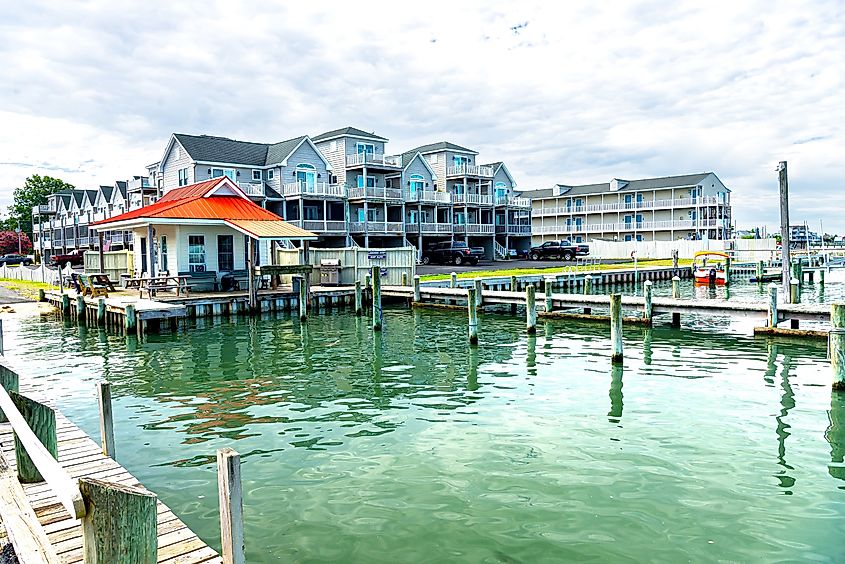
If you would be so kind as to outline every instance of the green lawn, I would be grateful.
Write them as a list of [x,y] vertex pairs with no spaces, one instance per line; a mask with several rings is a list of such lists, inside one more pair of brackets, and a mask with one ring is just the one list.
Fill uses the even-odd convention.
[[17,279],[0,278],[0,285],[16,292],[27,298],[33,299],[37,299],[38,289],[51,290],[59,289],[57,288],[59,287],[39,282],[16,280]]
[[[566,272],[571,272],[573,267],[569,266],[558,266],[554,267],[547,267],[493,270],[467,270],[458,272],[458,278],[476,278],[505,277],[527,275],[551,275]],[[672,259],[658,259],[650,260],[646,259],[637,261],[637,266],[643,268],[649,267],[672,266]],[[605,270],[633,268],[635,263],[631,261],[622,263],[598,265],[598,269]],[[446,280],[450,278],[450,274],[431,274],[420,276],[421,281]],[[682,259],[678,261],[680,266],[688,266],[692,264],[692,259]],[[576,272],[586,271],[587,267],[575,267]]]

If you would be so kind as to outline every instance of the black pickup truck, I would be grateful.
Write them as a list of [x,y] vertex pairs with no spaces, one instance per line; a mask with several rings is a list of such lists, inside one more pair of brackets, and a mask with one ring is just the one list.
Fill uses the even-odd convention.
[[569,261],[574,259],[578,256],[584,256],[589,255],[589,246],[586,244],[573,244],[567,240],[559,240],[555,241],[548,241],[539,246],[532,247],[529,252],[529,257],[531,260],[550,259],[560,259]]
[[473,253],[465,242],[460,242],[454,241],[434,244],[426,250],[424,250],[421,259],[421,264],[426,265],[432,263],[461,265],[466,264],[474,265],[478,263],[479,257]]

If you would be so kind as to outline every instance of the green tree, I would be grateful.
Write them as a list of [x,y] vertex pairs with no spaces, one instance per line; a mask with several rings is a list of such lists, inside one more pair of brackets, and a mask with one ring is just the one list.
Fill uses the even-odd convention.
[[75,189],[73,185],[67,183],[60,179],[47,176],[42,176],[35,174],[26,179],[23,186],[14,190],[13,195],[13,203],[9,208],[9,217],[4,223],[6,228],[12,230],[19,226],[26,233],[32,236],[32,207],[47,204],[49,195],[63,190]]

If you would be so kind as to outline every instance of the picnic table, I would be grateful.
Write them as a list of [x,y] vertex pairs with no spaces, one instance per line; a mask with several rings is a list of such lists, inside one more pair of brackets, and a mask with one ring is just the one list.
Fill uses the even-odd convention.
[[189,275],[165,275],[161,276],[133,278],[129,278],[126,283],[126,288],[137,288],[141,298],[146,291],[150,299],[155,295],[156,291],[163,290],[175,290],[177,297],[183,294],[187,297],[191,288],[187,281],[192,277]]
[[110,280],[107,274],[103,273],[92,273],[88,275],[89,279],[93,284],[107,288],[109,291],[114,292],[116,291],[113,281]]

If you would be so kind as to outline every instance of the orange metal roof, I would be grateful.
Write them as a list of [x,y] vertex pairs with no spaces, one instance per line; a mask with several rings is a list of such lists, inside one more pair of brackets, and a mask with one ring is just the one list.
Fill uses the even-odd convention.
[[266,221],[244,220],[233,219],[225,222],[233,227],[249,234],[254,238],[265,239],[307,239],[316,238],[315,234],[300,228],[284,221]]

